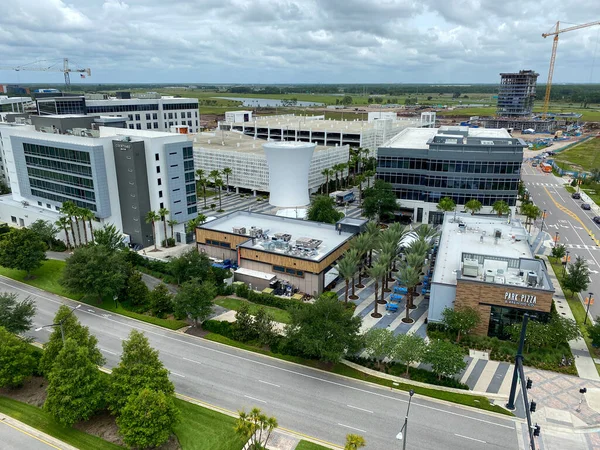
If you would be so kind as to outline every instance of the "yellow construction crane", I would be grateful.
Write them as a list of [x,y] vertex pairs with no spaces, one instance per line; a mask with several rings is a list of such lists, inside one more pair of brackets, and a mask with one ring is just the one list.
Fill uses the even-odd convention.
[[[63,68],[57,68],[53,66],[43,67],[32,67],[29,65],[25,65],[14,67],[6,67],[0,66],[0,70],[28,71],[39,71],[56,72],[60,72],[64,73],[65,84],[68,91],[70,87],[70,73],[74,72],[77,73],[88,74],[86,75],[91,76],[91,68],[79,69],[77,68],[73,69],[69,67],[69,62],[68,58],[63,58]],[[38,62],[43,62],[41,61],[35,61]]]
[[542,34],[544,38],[554,35],[552,51],[550,63],[543,108],[542,111],[543,118],[546,118],[549,105],[553,74],[559,35],[559,34],[596,25],[600,25],[600,21],[599,21],[573,26],[566,28],[560,29],[560,22],[557,22],[555,26],[555,30],[551,32]]

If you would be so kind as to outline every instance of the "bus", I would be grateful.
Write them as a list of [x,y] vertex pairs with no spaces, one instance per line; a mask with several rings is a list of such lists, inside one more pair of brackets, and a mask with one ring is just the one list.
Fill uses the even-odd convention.
[[543,162],[540,164],[540,168],[543,172],[547,173],[551,173],[552,171],[552,166],[549,164]]
[[330,192],[330,197],[333,198],[337,205],[342,205],[346,203],[351,203],[355,201],[355,196],[353,191],[352,190],[349,190],[345,191],[338,191],[331,193]]

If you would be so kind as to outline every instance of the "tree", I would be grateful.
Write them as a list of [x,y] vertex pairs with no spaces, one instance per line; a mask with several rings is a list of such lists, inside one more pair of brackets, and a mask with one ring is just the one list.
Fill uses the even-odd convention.
[[157,251],[157,242],[156,235],[155,222],[159,220],[160,216],[154,211],[148,211],[145,217],[145,222],[147,223],[151,223],[152,225],[152,233],[154,244],[154,250]]
[[226,178],[226,187],[228,194],[229,192],[229,177],[232,173],[232,169],[228,167],[225,167],[222,171]]
[[65,305],[61,305],[58,310],[54,318],[54,324],[62,323],[62,331],[60,326],[56,326],[50,336],[49,340],[44,346],[44,351],[40,363],[40,371],[48,376],[59,354],[63,347],[63,330],[65,340],[71,338],[82,347],[86,347],[88,351],[88,358],[97,366],[101,366],[105,363],[105,359],[97,346],[97,338],[89,333],[88,327],[82,326],[79,322],[77,318],[72,312],[71,308]]
[[466,367],[466,363],[464,360],[463,349],[457,345],[444,340],[433,340],[427,347],[424,357],[424,362],[431,364],[433,372],[438,375],[438,379],[441,380],[442,376],[450,377],[461,371]]
[[594,347],[599,347],[600,345],[600,317],[597,317],[595,323],[596,324],[588,324],[587,329],[588,335],[591,340]]
[[64,425],[70,426],[79,421],[88,419],[101,408],[104,402],[105,389],[106,385],[105,379],[92,359],[86,346],[81,346],[73,338],[67,338],[64,346],[59,353],[48,376],[47,396],[44,407],[55,419]]
[[29,229],[35,233],[47,246],[49,250],[52,250],[54,241],[59,230],[52,222],[38,219],[29,226]]
[[46,246],[37,234],[32,230],[25,228],[19,229],[12,229],[9,233],[5,234],[0,242],[0,265],[12,269],[22,270],[26,272],[26,279],[31,278],[31,271],[41,267],[42,263],[46,258],[45,254]]
[[356,450],[360,448],[365,447],[366,443],[365,439],[361,436],[356,434],[350,434],[346,435],[346,441],[345,445],[344,450]]
[[381,180],[376,180],[372,188],[367,188],[364,192],[362,206],[363,215],[370,219],[375,219],[378,223],[385,219],[393,218],[394,212],[400,208],[391,184]]
[[358,288],[363,288],[364,286],[362,283],[362,273],[365,262],[366,257],[371,245],[369,241],[370,239],[367,233],[362,233],[355,238],[351,242],[351,248],[357,251],[358,257],[358,283],[354,286]]
[[56,222],[55,221],[55,225],[63,229],[63,230],[65,234],[67,249],[70,249],[72,246],[69,237],[69,231],[71,228],[71,222],[68,218],[64,216],[60,216]]
[[174,219],[172,219],[167,221],[167,224],[170,228],[171,235],[171,239],[174,239],[174,226],[178,224],[178,221]]
[[261,345],[271,345],[275,339],[277,334],[275,330],[275,324],[271,315],[265,307],[259,307],[254,317],[253,324],[253,328],[255,331],[258,340]]
[[[60,209],[60,213],[68,217],[70,224],[71,231],[74,248],[78,246],[77,241],[75,235],[75,226],[73,226],[73,218],[75,218],[77,223],[77,229],[79,237],[80,238],[80,231],[78,226],[78,222],[76,217],[77,207],[73,201],[64,201]],[[78,243],[81,244],[81,238]]]
[[4,327],[0,326],[0,388],[5,387],[17,387],[22,385],[24,381],[32,375],[37,367],[37,360],[33,355],[31,346],[25,341],[5,329]]
[[158,212],[158,216],[159,215],[164,227],[164,233],[165,247],[168,247],[167,228],[167,220],[166,218],[169,213],[169,210],[165,208],[160,208]]
[[203,281],[195,278],[182,284],[181,288],[174,298],[174,308],[176,315],[183,317],[187,317],[193,320],[195,326],[204,321],[212,313],[213,305],[213,300],[217,293],[216,289],[213,283],[209,281]]
[[376,318],[380,318],[381,314],[378,311],[378,303],[379,305],[378,296],[379,279],[384,276],[387,272],[387,267],[384,265],[378,262],[368,269],[369,278],[370,276],[374,281],[374,289],[375,297],[374,310],[370,317]]
[[146,305],[148,303],[150,291],[142,279],[142,275],[138,270],[133,270],[127,279],[119,297],[120,301],[128,301],[131,305],[138,306]]
[[531,226],[534,220],[538,218],[542,213],[541,209],[530,202],[529,204],[525,204],[521,206],[521,213],[526,216],[529,227],[529,232],[531,232]]
[[204,206],[205,210],[207,208],[206,193],[206,179],[204,176],[204,170],[200,169],[196,170],[197,183],[202,186],[203,197],[204,201]]
[[329,176],[332,175],[332,169],[328,168],[326,168],[321,171],[321,173],[324,177],[325,175],[326,181],[325,180],[326,191],[326,195],[328,198],[329,194]]
[[392,331],[384,328],[371,328],[365,335],[364,339],[365,341],[365,352],[371,357],[376,359],[381,370],[382,364],[384,359],[391,357],[393,351],[396,343],[396,339]]
[[179,285],[193,278],[197,278],[202,281],[210,279],[212,274],[211,270],[211,262],[207,255],[200,253],[194,248],[182,253],[179,257],[172,259],[169,265],[170,274],[177,280],[177,284]]
[[322,294],[313,304],[309,304],[302,308],[291,310],[291,322],[286,328],[287,344],[306,357],[312,357],[327,361],[338,362],[346,352],[351,353],[358,351],[361,347],[362,341],[360,334],[361,318],[353,316],[352,310],[347,309],[334,295]]
[[93,233],[96,246],[101,246],[107,249],[108,251],[113,252],[116,250],[125,248],[125,244],[123,241],[123,237],[120,231],[114,225],[110,224],[105,224],[103,228],[94,230]]
[[[530,348],[542,348],[548,346],[552,341],[551,330],[549,324],[533,320],[532,320],[527,324],[525,343],[525,351],[529,352]],[[522,324],[518,323],[512,325],[508,328],[508,332],[512,341],[515,342],[519,342]]]
[[152,314],[160,318],[164,317],[168,313],[173,312],[173,297],[168,288],[164,283],[160,283],[151,291],[149,295],[150,307]]
[[97,245],[76,249],[66,262],[60,282],[70,293],[85,293],[96,297],[100,304],[103,298],[112,298],[122,291],[129,272],[128,265],[122,252],[112,252],[103,246]]
[[174,427],[178,423],[180,414],[171,397],[162,392],[158,392],[145,388],[138,393],[131,395],[116,420],[119,429],[119,433],[123,436],[123,440],[128,446],[140,449],[158,447],[167,441],[173,432]]
[[219,202],[219,211],[223,210],[222,209],[222,202],[221,198],[222,188],[224,185],[223,181],[220,178],[215,180],[215,186],[217,190]]
[[566,254],[566,246],[562,244],[558,245],[556,245],[552,248],[551,255],[552,257],[557,258],[564,258]]
[[581,333],[577,324],[574,320],[564,317],[555,314],[551,319],[549,325],[550,331],[550,335],[555,344],[557,349],[561,344],[581,337]]
[[20,334],[30,329],[32,325],[32,321],[36,312],[36,308],[34,300],[30,296],[19,302],[17,295],[13,293],[0,293],[0,327],[4,327],[9,333]]
[[475,199],[470,199],[472,200],[467,201],[465,205],[465,209],[469,212],[470,210],[472,215],[478,212],[482,209],[482,204],[479,200]]
[[273,417],[268,417],[258,408],[254,408],[248,413],[243,411],[238,411],[239,415],[234,428],[235,432],[243,439],[249,440],[250,444],[246,450],[261,450],[267,448],[268,441],[274,429],[278,427],[277,420]]
[[347,106],[352,104],[353,103],[353,99],[350,95],[346,95],[342,98],[341,103],[345,106]]
[[242,302],[235,314],[235,321],[232,326],[234,338],[242,342],[247,342],[252,340],[257,336],[253,327],[254,321],[250,311],[250,304],[247,302]]
[[354,277],[357,270],[357,261],[347,255],[339,261],[338,260],[337,269],[340,275],[345,282],[345,303],[348,304],[349,286],[350,280]]
[[110,384],[107,396],[109,409],[118,415],[126,405],[130,396],[136,396],[144,389],[149,389],[156,392],[161,392],[166,395],[172,395],[174,391],[173,383],[168,379],[169,371],[165,368],[159,358],[159,352],[151,347],[148,340],[144,334],[136,330],[132,330],[126,340],[122,342],[123,352],[118,366],[113,369],[110,379]]
[[437,205],[437,209],[444,212],[454,211],[456,207],[456,205],[453,199],[449,197],[442,197]]
[[579,293],[587,289],[589,284],[589,269],[586,260],[579,256],[578,255],[574,263],[568,265],[566,274],[563,280],[564,289],[565,288],[571,291],[573,298],[576,293]]
[[397,280],[399,284],[407,288],[406,303],[406,315],[402,322],[407,323],[413,323],[413,319],[409,315],[411,307],[413,309],[413,296],[414,290],[420,281],[420,272],[421,268],[417,268],[404,264],[400,268],[397,276]]
[[419,362],[423,360],[427,346],[426,345],[425,340],[418,335],[414,334],[401,334],[396,337],[394,346],[391,353],[393,359],[398,361],[405,365],[406,365],[406,377],[409,373],[409,368],[411,364]]
[[481,322],[481,318],[478,312],[473,308],[469,307],[465,307],[460,309],[450,308],[445,308],[442,313],[442,323],[450,330],[457,333],[457,337],[456,342],[459,343],[461,338],[461,334],[467,334],[478,326]]
[[[83,229],[84,233],[85,245],[89,244],[88,243],[88,239],[86,223],[84,218],[86,209],[80,207],[76,207],[74,214],[76,221],[80,219],[82,220]],[[78,221],[77,223],[78,233],[80,233],[79,228],[79,226]],[[81,237],[80,239],[80,245],[81,243]]]
[[185,228],[187,233],[193,233],[198,226],[206,221],[207,217],[203,214],[198,214],[195,218],[191,219],[185,224]]
[[508,204],[506,202],[502,200],[497,200],[492,206],[492,211],[496,212],[498,216],[506,215],[510,213],[510,208]]
[[[85,225],[86,227],[85,222],[87,220],[89,226],[90,232],[90,238],[93,244],[94,240],[94,230],[92,225],[92,221],[95,217],[95,216],[94,212],[89,209],[85,208],[83,208],[81,212],[81,216],[83,221],[84,232],[86,230]],[[86,234],[86,244],[87,242],[87,232]]]
[[370,221],[366,224],[364,234],[368,236],[369,246],[369,257],[368,266],[371,267],[372,265],[372,255],[373,251],[378,247],[379,243],[379,238],[381,234],[381,231],[376,221]]
[[365,175],[363,174],[357,174],[355,178],[355,182],[358,184],[359,190],[358,189],[359,198],[358,200],[360,205],[362,203],[362,199],[363,195],[362,186],[366,179]]
[[311,203],[307,212],[307,220],[313,221],[334,224],[342,218],[343,214],[335,209],[335,200],[327,196],[316,196]]

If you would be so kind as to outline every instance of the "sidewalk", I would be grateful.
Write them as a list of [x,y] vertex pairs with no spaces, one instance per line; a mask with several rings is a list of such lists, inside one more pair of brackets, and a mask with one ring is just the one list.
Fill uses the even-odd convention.
[[[4,414],[0,413],[0,423],[3,424],[45,444],[49,447],[61,450],[77,450],[76,448],[45,433],[13,418]],[[24,437],[24,441],[28,438]]]

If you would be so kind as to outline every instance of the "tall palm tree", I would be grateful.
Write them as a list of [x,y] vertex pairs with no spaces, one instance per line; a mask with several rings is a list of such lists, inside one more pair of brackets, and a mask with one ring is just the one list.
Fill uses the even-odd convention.
[[160,220],[160,216],[154,211],[151,210],[146,214],[145,218],[145,222],[147,223],[151,223],[152,225],[152,232],[154,244],[154,250],[158,252],[156,238],[155,222],[159,220]]
[[388,273],[386,279],[385,287],[386,291],[388,290],[387,281],[393,281],[393,278],[391,278],[392,266],[393,261],[397,258],[398,250],[397,241],[383,241],[383,237],[388,233],[382,233],[382,241],[380,245],[380,257],[385,256],[388,263]]
[[208,176],[209,179],[212,179],[214,184],[216,185],[216,181],[221,178],[221,174],[219,170],[211,170]]
[[356,250],[359,256],[359,260],[358,267],[359,265],[358,276],[358,284],[354,287],[360,288],[364,288],[364,285],[362,283],[362,272],[364,268],[365,264],[365,258],[370,248],[370,238],[367,233],[362,233],[354,239],[351,243],[351,248]]
[[[84,208],[82,210],[82,219],[84,223],[84,231],[85,229],[85,222],[87,219],[88,223],[90,232],[90,237],[92,244],[94,241],[93,230],[92,221],[95,217],[95,215],[90,209]],[[87,234],[86,236],[86,244],[87,242]]]
[[174,226],[178,224],[178,221],[174,219],[172,219],[167,221],[167,225],[170,227],[171,235],[171,239],[174,239]]
[[73,243],[73,247],[77,247],[77,242],[74,229],[73,222],[73,218],[75,214],[77,207],[73,201],[64,201],[60,209],[60,212],[65,215],[69,219]]
[[228,167],[225,167],[222,171],[222,172],[226,177],[226,181],[227,193],[229,193],[229,175],[233,174],[232,173],[232,169]]
[[222,179],[218,178],[215,181],[215,186],[217,187],[219,202],[219,210],[222,210],[221,196],[222,186],[223,188],[223,183]]
[[370,181],[372,177],[376,175],[376,173],[374,170],[370,170],[365,172],[366,179],[367,183],[367,189],[371,188],[370,187]]
[[378,247],[378,240],[380,232],[380,228],[378,227],[377,223],[373,221],[369,221],[365,228],[365,232],[369,237],[370,246],[369,251],[369,257],[368,266],[371,267],[372,265],[372,256],[373,250]]
[[163,223],[164,229],[164,233],[165,247],[168,247],[167,236],[167,222],[166,217],[169,213],[169,210],[163,207],[159,209],[158,214]]
[[71,227],[71,222],[68,217],[64,216],[60,216],[56,222],[55,221],[55,225],[63,229],[65,233],[67,248],[68,249],[72,248],[71,247],[71,243],[69,237],[69,230]]
[[207,217],[203,214],[198,214],[197,217],[188,221],[185,226],[187,234],[188,233],[190,233],[194,231],[198,225],[203,224],[206,220]]
[[345,256],[353,260],[355,264],[354,271],[352,275],[352,292],[349,298],[353,300],[360,298],[355,294],[355,279],[357,272],[360,272],[361,268],[361,261],[362,257],[356,248],[351,248],[346,252]]
[[438,233],[436,229],[430,225],[426,224],[423,224],[420,226],[414,231],[417,237],[422,239],[429,243],[436,237],[438,236]]
[[381,277],[381,295],[380,304],[384,304],[387,302],[384,300],[385,292],[391,291],[387,287],[387,283],[389,268],[391,264],[392,256],[390,253],[385,252],[381,251],[379,255],[377,262],[377,264],[385,267],[385,271]]
[[328,168],[326,168],[321,171],[321,174],[326,177],[326,183],[325,181],[326,187],[326,195],[329,196],[329,176],[332,175],[332,169]]
[[357,265],[355,260],[350,257],[349,258],[347,253],[342,259],[338,261],[337,268],[338,272],[345,282],[345,303],[348,304],[349,286],[350,280],[353,278],[356,272]]
[[407,323],[413,323],[413,318],[412,320],[409,315],[409,311],[414,307],[413,302],[413,294],[414,290],[420,281],[420,269],[417,269],[406,264],[402,264],[398,273],[397,279],[399,283],[407,288],[407,292],[406,311],[406,315],[402,322]]
[[380,318],[381,314],[378,311],[378,280],[386,273],[387,269],[384,265],[378,264],[377,263],[368,269],[369,275],[374,280],[375,288],[374,290],[375,294],[375,301],[374,312],[370,315],[374,318]]
[[204,174],[204,170],[200,169],[196,170],[197,183],[201,185],[202,187],[203,196],[204,200],[204,208],[208,207],[207,206],[206,193],[206,180]]
[[331,168],[334,170],[336,179],[336,191],[340,189],[340,180],[338,176],[338,175],[341,171],[342,177],[343,175],[344,165],[343,163],[339,163],[335,165]]
[[359,204],[362,204],[362,185],[364,182],[366,178],[364,174],[358,174],[355,178],[355,182],[359,183],[358,184],[359,190],[359,200],[358,198]]

